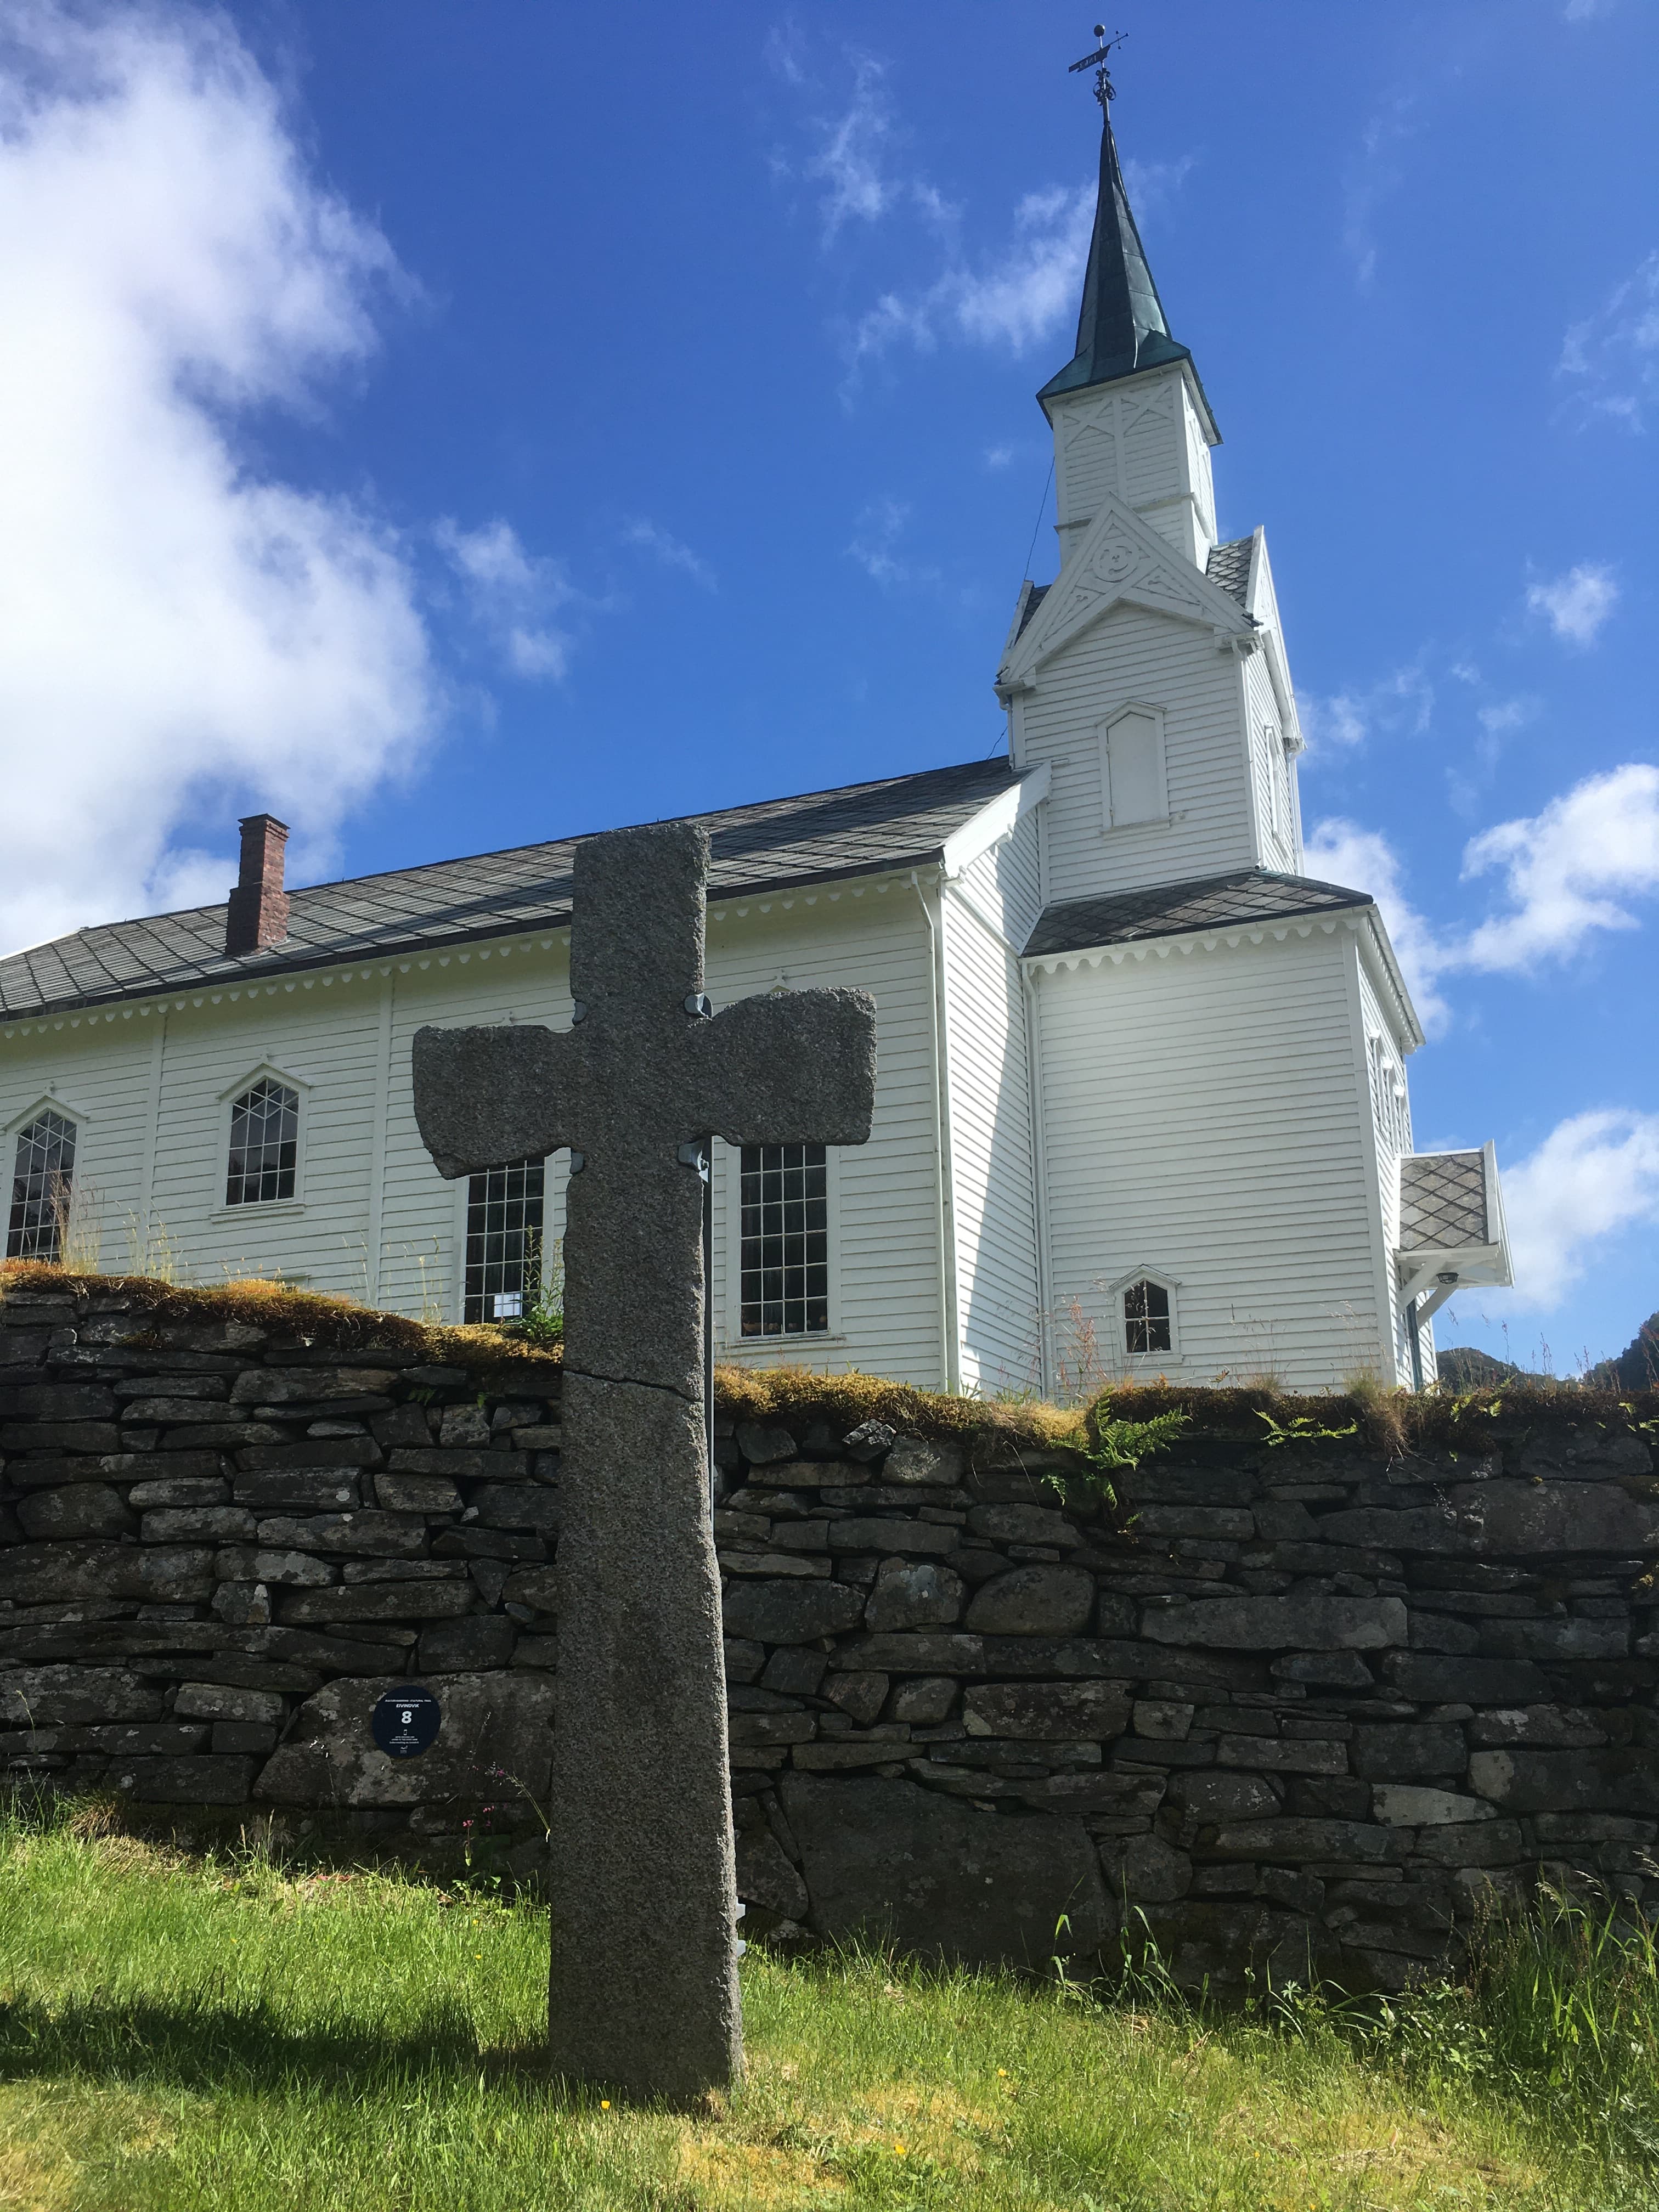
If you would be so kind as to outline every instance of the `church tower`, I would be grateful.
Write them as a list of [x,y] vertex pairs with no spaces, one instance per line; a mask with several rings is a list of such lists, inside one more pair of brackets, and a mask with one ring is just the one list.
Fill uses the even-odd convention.
[[1050,765],[1054,784],[1045,830],[1045,897],[1056,902],[1249,869],[1294,876],[1303,866],[1295,758],[1303,747],[1263,532],[1219,541],[1211,460],[1220,434],[1189,349],[1174,337],[1129,202],[1110,118],[1111,85],[1099,56],[1097,89],[1103,112],[1097,204],[1073,356],[1037,393],[1054,435],[1060,572],[1052,585],[1023,586],[996,687],[1009,711],[1011,757],[1021,769]]
[[1217,538],[1210,452],[1220,437],[1188,349],[1173,338],[1130,207],[1108,111],[1103,118],[1097,210],[1085,279],[1075,356],[1037,394],[1054,434],[1058,526],[1063,550],[1085,531],[1104,493],[1112,492],[1144,516],[1201,569]]

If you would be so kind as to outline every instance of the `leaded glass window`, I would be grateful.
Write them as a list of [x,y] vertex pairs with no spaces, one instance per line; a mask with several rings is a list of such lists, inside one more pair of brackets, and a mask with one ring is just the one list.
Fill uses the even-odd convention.
[[16,1140],[12,1197],[6,1248],[7,1257],[58,1261],[71,1190],[76,1143],[76,1127],[65,1117],[48,1108],[21,1131]]
[[1127,1351],[1132,1355],[1171,1351],[1172,1343],[1170,1291],[1156,1281],[1145,1279],[1129,1286],[1123,1293]]
[[233,1102],[226,1201],[230,1206],[292,1200],[295,1194],[299,1121],[298,1092],[272,1078],[263,1078]]
[[477,1322],[518,1318],[533,1300],[541,1262],[544,1218],[544,1160],[526,1159],[471,1176],[469,1182],[465,1278],[465,1321]]
[[827,1152],[823,1145],[797,1144],[777,1146],[744,1146],[740,1156],[740,1329],[744,1337],[792,1335],[829,1330]]

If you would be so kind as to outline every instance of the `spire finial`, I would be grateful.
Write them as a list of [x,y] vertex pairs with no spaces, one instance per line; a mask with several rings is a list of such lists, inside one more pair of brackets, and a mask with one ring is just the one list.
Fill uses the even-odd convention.
[[1096,39],[1099,43],[1096,51],[1068,66],[1068,74],[1074,74],[1091,67],[1096,68],[1095,94],[1104,115],[1109,115],[1110,101],[1116,96],[1107,67],[1110,53],[1125,41],[1127,33],[1118,33],[1109,39],[1103,23],[1097,23],[1093,27]]

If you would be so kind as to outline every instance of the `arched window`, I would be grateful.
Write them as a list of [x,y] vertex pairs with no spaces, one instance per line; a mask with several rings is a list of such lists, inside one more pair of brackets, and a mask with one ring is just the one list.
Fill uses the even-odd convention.
[[1169,1290],[1163,1285],[1146,1277],[1127,1286],[1123,1292],[1126,1352],[1133,1357],[1172,1350],[1171,1305]]
[[297,1091],[271,1077],[264,1077],[232,1101],[226,1204],[232,1206],[293,1200],[295,1191],[299,1129],[299,1098]]
[[71,1192],[77,1132],[70,1120],[46,1108],[19,1133],[16,1142],[12,1198],[6,1249],[8,1257],[55,1261],[59,1259]]

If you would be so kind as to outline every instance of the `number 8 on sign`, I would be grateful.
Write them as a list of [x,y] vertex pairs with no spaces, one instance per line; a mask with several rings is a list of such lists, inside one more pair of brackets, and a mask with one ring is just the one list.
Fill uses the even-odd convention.
[[417,1757],[428,1750],[439,1735],[442,1712],[437,1698],[429,1690],[416,1686],[404,1685],[387,1691],[375,1702],[371,1717],[371,1731],[376,1746],[389,1757],[398,1759]]

